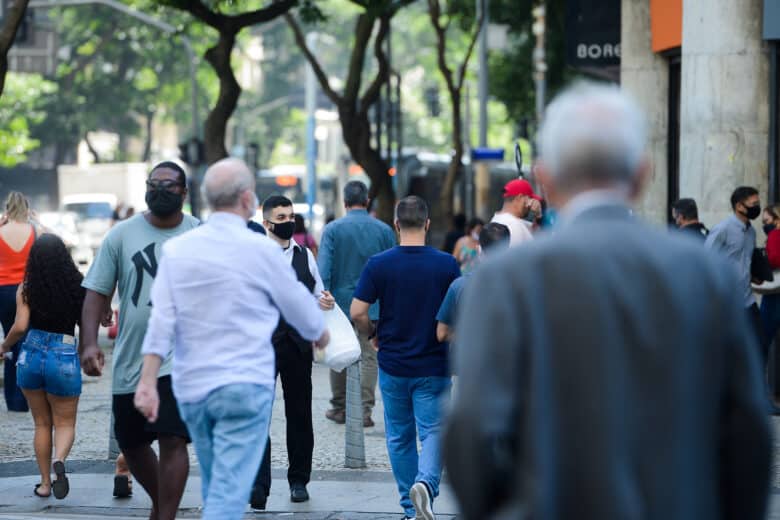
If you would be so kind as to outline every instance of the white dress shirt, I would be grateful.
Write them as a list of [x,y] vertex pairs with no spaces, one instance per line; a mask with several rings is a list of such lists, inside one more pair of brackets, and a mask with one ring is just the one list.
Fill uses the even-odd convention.
[[510,213],[506,212],[497,212],[492,219],[491,222],[499,223],[508,226],[510,233],[510,247],[516,246],[528,241],[533,240],[533,236],[531,232],[523,219],[516,217]]
[[[315,281],[315,285],[312,294],[319,299],[322,295],[324,287],[317,265],[316,260],[309,248],[305,248],[308,256],[307,257],[308,265],[310,273]],[[287,257],[291,265],[292,264],[294,251],[295,248],[301,249],[304,248],[293,239],[291,237],[289,246],[283,250],[285,257]]]
[[317,340],[325,330],[324,318],[313,295],[301,284],[279,246],[268,238],[248,229],[244,220],[233,214],[216,211],[203,226],[168,241],[163,248],[164,252],[151,293],[153,307],[142,350],[143,354],[153,354],[164,358],[173,349],[173,388],[175,396],[182,402],[199,402],[216,388],[235,383],[252,383],[273,387],[275,382],[275,360],[271,337],[281,316],[307,340]]

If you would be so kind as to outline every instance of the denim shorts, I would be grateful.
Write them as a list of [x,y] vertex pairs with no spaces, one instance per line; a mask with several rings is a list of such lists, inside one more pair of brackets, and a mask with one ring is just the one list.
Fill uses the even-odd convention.
[[20,388],[30,390],[43,390],[50,394],[65,397],[80,396],[82,385],[81,371],[76,339],[72,336],[47,332],[36,329],[30,329],[22,344],[16,365],[17,371],[17,383]]

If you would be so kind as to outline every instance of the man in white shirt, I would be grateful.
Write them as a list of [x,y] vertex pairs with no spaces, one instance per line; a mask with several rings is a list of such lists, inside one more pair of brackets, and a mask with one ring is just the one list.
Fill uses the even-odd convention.
[[275,361],[271,338],[281,315],[306,341],[315,341],[319,349],[328,343],[329,336],[315,298],[297,280],[290,264],[276,243],[246,228],[258,205],[253,174],[241,160],[226,159],[213,164],[206,173],[202,190],[213,212],[205,225],[167,242],[151,294],[153,307],[143,347],[144,363],[135,398],[135,406],[151,423],[157,420],[159,401],[155,379],[162,361],[173,348],[173,389],[200,462],[204,506],[202,518],[208,520],[234,520],[242,516],[249,498],[252,482],[261,461],[269,428],[275,381]]
[[503,194],[504,200],[502,209],[494,215],[491,221],[505,225],[510,229],[510,247],[515,246],[533,239],[530,229],[534,220],[541,215],[541,198],[535,194],[529,182],[523,179],[514,179],[505,185]]
[[[289,465],[287,474],[292,502],[306,502],[309,498],[306,487],[310,479],[314,444],[312,417],[312,353],[311,342],[305,340],[283,318],[271,337],[276,357],[276,374],[281,375],[285,408],[287,449]],[[284,196],[274,195],[262,202],[263,224],[269,238],[281,247],[285,256],[292,265],[298,280],[317,297],[322,310],[334,309],[335,300],[329,292],[324,290],[323,283],[314,256],[309,249],[300,245],[292,238],[295,230],[295,215],[292,201]],[[271,483],[270,437],[250,497],[250,504],[253,509],[264,510]]]

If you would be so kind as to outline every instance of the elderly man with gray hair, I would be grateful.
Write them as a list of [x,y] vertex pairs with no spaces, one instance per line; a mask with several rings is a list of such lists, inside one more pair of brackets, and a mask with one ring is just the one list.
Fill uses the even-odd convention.
[[494,258],[475,273],[462,298],[455,352],[459,386],[448,422],[444,444],[445,461],[465,519],[526,518],[560,519],[657,518],[680,520],[695,518],[761,519],[766,512],[771,459],[770,433],[757,349],[743,310],[733,297],[737,281],[733,268],[695,243],[640,223],[629,208],[648,176],[643,116],[636,104],[616,87],[582,84],[562,94],[548,108],[540,136],[538,176],[552,205],[562,209],[559,232]]
[[135,397],[136,406],[152,423],[157,419],[159,400],[157,394],[156,375],[164,358],[173,349],[173,390],[194,445],[201,468],[204,520],[229,520],[241,518],[248,501],[253,480],[261,461],[269,429],[275,382],[274,354],[271,338],[281,315],[303,338],[322,348],[329,340],[323,316],[314,297],[297,279],[289,262],[275,243],[247,228],[247,222],[258,206],[254,178],[242,160],[226,159],[211,165],[204,179],[203,192],[213,212],[206,224],[166,243],[151,294],[153,309],[143,346],[144,366]]

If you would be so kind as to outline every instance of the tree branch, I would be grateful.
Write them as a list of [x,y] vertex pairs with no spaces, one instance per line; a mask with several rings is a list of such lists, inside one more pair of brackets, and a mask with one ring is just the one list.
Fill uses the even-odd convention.
[[191,0],[189,1],[170,3],[173,7],[189,13],[194,17],[213,28],[219,31],[223,30],[228,21],[228,17],[220,13],[212,11],[200,0]]
[[475,29],[465,55],[462,63],[458,71],[458,76],[456,84],[458,89],[462,88],[464,82],[466,70],[474,49],[479,38],[479,36],[484,24],[484,13],[481,13],[476,23]]
[[17,31],[24,18],[29,0],[16,0],[12,3],[8,4],[3,23],[0,29],[0,94],[1,96],[4,88],[6,74],[8,70],[8,63],[7,56],[16,36]]
[[234,16],[227,16],[228,22],[237,32],[246,27],[267,22],[287,13],[297,4],[297,0],[281,0],[274,2],[270,5],[264,8]]
[[[113,40],[113,36],[117,26],[117,23],[114,19],[111,24],[107,25],[101,32],[92,36],[97,36],[99,39],[94,48],[94,53],[87,55],[78,55],[71,61],[73,62],[71,70],[59,79],[59,83],[67,89],[71,87],[77,74],[82,71],[100,55],[105,46]],[[82,45],[76,45],[75,48],[78,48]],[[88,38],[85,43],[91,39],[92,38]]]
[[390,65],[383,44],[388,34],[390,26],[390,16],[380,17],[380,26],[374,44],[374,53],[378,63],[379,69],[375,78],[364,94],[360,101],[360,111],[365,111],[378,100],[383,85],[387,82],[390,71]]
[[356,24],[355,35],[355,41],[352,54],[350,60],[344,92],[344,99],[353,103],[357,101],[361,85],[366,51],[374,26],[375,18],[367,13],[363,13],[358,16]]
[[401,9],[415,2],[417,0],[400,0],[400,1],[390,7],[390,8],[386,14],[390,19]]
[[337,105],[341,103],[342,99],[332,88],[327,76],[319,63],[307,45],[305,37],[301,28],[292,15],[285,13],[284,17],[293,32],[296,43],[303,53],[309,63],[313,69],[322,89],[331,101]]
[[445,80],[448,90],[451,95],[459,88],[454,81],[452,71],[449,66],[446,59],[446,29],[441,23],[441,10],[439,0],[428,0],[428,10],[430,19],[436,35],[437,45],[436,44],[438,66],[441,73]]

